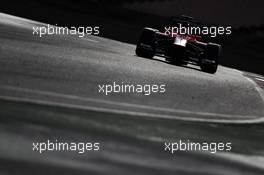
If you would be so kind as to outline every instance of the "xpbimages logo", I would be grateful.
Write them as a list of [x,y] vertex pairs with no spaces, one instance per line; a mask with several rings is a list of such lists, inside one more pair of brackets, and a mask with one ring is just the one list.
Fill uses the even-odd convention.
[[160,85],[155,84],[149,85],[151,84],[143,84],[145,85],[137,84],[124,84],[123,82],[120,84],[113,82],[113,84],[106,84],[98,85],[98,92],[103,94],[107,95],[115,93],[140,93],[144,95],[148,96],[152,94],[159,93],[165,93],[166,89],[166,85],[164,84],[158,84]]
[[41,37],[45,36],[46,35],[76,35],[80,38],[86,37],[84,36],[87,35],[99,35],[100,33],[100,27],[98,26],[93,26],[95,27],[90,26],[84,27],[83,26],[75,27],[73,26],[69,28],[67,27],[60,27],[56,25],[55,26],[47,24],[49,25],[45,26],[32,26],[33,34],[34,35]]
[[58,152],[65,151],[76,152],[80,154],[91,151],[99,151],[100,149],[100,143],[96,142],[61,142],[57,140],[51,141],[52,140],[48,140],[45,142],[33,142],[32,145],[32,150],[37,152],[41,154],[47,151],[47,152],[54,151],[60,151]]
[[230,26],[226,27],[220,26],[221,27],[211,26],[210,27],[204,26],[203,27],[197,26],[184,26],[181,24],[178,25],[180,26],[172,26],[164,27],[165,31],[165,34],[168,35],[172,36],[172,37],[178,34],[183,35],[207,35],[214,38],[215,37],[216,37],[219,35],[230,35],[232,32],[232,27]]
[[173,154],[178,151],[200,151],[209,152],[214,154],[218,152],[228,152],[232,150],[232,143],[230,142],[204,142],[200,143],[196,142],[193,142],[189,140],[186,141],[180,140],[176,142],[165,142],[164,145],[164,150],[172,154]]

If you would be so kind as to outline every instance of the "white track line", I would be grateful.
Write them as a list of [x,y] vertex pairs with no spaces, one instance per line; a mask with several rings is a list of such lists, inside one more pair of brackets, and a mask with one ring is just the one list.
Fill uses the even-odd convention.
[[244,117],[247,118],[260,118],[257,116],[252,116],[246,115],[248,116],[229,114],[221,114],[205,112],[181,110],[177,109],[165,108],[161,107],[149,106],[145,105],[128,103],[122,102],[111,101],[103,100],[93,98],[74,96],[76,95],[70,95],[52,92],[32,89],[24,88],[9,86],[0,86],[0,89],[24,93],[29,93],[37,95],[43,95],[52,97],[63,98],[69,100],[76,100],[85,102],[89,102],[101,104],[105,104],[113,106],[114,105],[118,107],[126,107],[149,110],[154,111],[153,113],[158,112],[166,112],[175,113],[178,115],[191,115],[209,117],[214,117],[229,118],[231,117],[240,119]]
[[238,124],[253,124],[264,123],[264,118],[250,119],[241,120],[215,119],[207,119],[188,117],[182,117],[173,115],[167,115],[150,113],[138,112],[121,110],[117,109],[110,109],[97,107],[93,107],[81,105],[77,105],[71,104],[52,102],[41,100],[35,100],[23,98],[23,99],[15,97],[5,96],[0,96],[0,99],[9,101],[14,102],[20,102],[29,103],[48,106],[65,108],[77,110],[82,110],[98,112],[102,112],[116,114],[122,115],[122,117],[130,116],[145,117],[149,118],[167,119],[185,121],[195,122],[212,123],[217,123]]
[[88,38],[82,38],[80,39],[86,40],[90,42],[98,43],[99,41]]
[[[138,112],[126,110],[115,109],[100,107],[94,107],[90,106],[82,105],[69,104],[60,102],[52,102],[44,100],[31,100],[33,99],[14,97],[1,95],[0,99],[15,102],[21,102],[30,103],[49,106],[55,107],[59,107],[73,109],[90,111],[99,112],[103,112],[117,114],[124,116],[130,116],[147,117],[163,119],[179,120],[184,121],[200,122],[213,123],[217,123],[248,124],[262,123],[264,122],[264,118],[259,118],[255,117],[254,119],[213,119],[192,117],[182,117],[180,113],[174,115],[158,114],[157,111],[157,107],[155,112],[154,110],[153,113],[142,112]],[[189,113],[194,115],[195,116],[198,114],[194,112],[189,112]],[[227,115],[231,118],[234,116],[232,115]],[[76,98],[80,98],[81,97],[71,96]],[[153,108],[149,106],[148,108],[155,109],[153,106]],[[60,95],[65,97],[65,95],[60,94]],[[108,103],[115,103],[113,102],[105,102]],[[47,92],[50,94],[55,94],[53,93]],[[59,94],[54,93],[58,96]],[[88,99],[89,101],[92,99]],[[174,113],[177,113],[177,109],[176,112]],[[213,114],[216,115],[218,114]]]
[[264,83],[264,79],[260,78],[255,78],[256,80],[263,81]]
[[244,76],[247,80],[253,84],[256,90],[259,94],[262,100],[263,104],[264,104],[264,92],[258,85],[258,84],[248,77]]

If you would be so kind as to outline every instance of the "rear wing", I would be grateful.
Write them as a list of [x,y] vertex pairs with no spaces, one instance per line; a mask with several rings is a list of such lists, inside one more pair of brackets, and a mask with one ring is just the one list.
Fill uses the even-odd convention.
[[197,19],[194,18],[189,16],[183,15],[179,16],[174,16],[170,18],[170,25],[175,26],[176,26],[180,24],[182,24],[184,26],[188,26],[199,27],[208,26],[208,24],[206,24]]

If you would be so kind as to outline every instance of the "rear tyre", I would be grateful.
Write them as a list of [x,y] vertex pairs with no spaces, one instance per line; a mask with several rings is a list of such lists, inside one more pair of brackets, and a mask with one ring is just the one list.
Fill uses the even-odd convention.
[[208,73],[212,73],[212,74],[216,73],[218,66],[218,61],[220,54],[221,50],[221,46],[217,44],[212,43],[208,43],[208,44],[205,51],[205,59],[204,57],[201,61],[201,70]]
[[155,54],[156,47],[155,44],[156,38],[156,34],[157,30],[149,28],[144,28],[137,44],[136,51],[135,51],[137,56],[142,57],[149,58],[153,58]]

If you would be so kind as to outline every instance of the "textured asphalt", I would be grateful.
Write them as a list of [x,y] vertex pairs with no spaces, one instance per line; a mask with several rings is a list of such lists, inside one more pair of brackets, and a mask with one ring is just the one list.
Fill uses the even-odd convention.
[[[200,71],[199,67],[193,66],[181,67],[169,64],[162,58],[147,59],[138,57],[134,54],[135,46],[103,38],[92,36],[81,38],[74,36],[56,35],[39,37],[33,34],[32,26],[46,25],[40,23],[3,14],[0,14],[0,89],[1,119],[0,170],[1,174],[144,174],[263,174],[263,143],[261,139],[263,135],[263,129],[262,125],[264,112],[263,92],[259,86],[247,77],[240,71],[220,66],[216,74],[210,74]],[[31,143],[35,140],[60,138],[64,140],[76,140],[80,141],[84,138],[103,142],[102,151],[89,153],[85,156],[67,153],[58,153],[54,152],[40,155],[32,151]],[[209,153],[177,153],[177,156],[168,154],[163,151],[163,140],[192,139],[200,141],[223,141],[232,140],[237,147],[233,152],[213,155]],[[159,85],[164,84],[166,91],[162,93],[154,93],[148,96],[141,93],[114,93],[107,95],[99,92],[99,85],[113,84],[113,82],[120,84]],[[240,144],[245,144],[246,152]],[[170,121],[174,126],[169,125]]]

